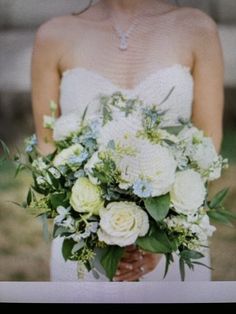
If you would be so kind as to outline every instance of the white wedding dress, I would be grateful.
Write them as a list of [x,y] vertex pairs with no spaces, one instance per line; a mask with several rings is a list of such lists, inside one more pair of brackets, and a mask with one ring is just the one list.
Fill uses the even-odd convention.
[[[144,102],[151,103],[160,103],[174,86],[174,91],[162,106],[165,111],[166,124],[178,124],[178,118],[189,119],[191,116],[193,97],[193,90],[194,82],[189,68],[179,64],[175,64],[151,73],[132,89],[126,89],[118,87],[108,79],[101,75],[93,71],[79,67],[65,71],[63,75],[60,88],[60,105],[62,115],[75,111],[82,115],[87,104],[91,104],[88,108],[87,115],[95,115],[98,109],[94,100],[100,93],[110,94],[118,90],[130,97],[139,96]],[[51,281],[77,281],[77,263],[69,261],[65,262],[61,254],[62,238],[57,238],[52,242],[51,261]],[[186,281],[207,281],[211,280],[211,274],[210,270],[204,267],[196,265],[194,271],[189,270],[186,266]],[[142,281],[162,281],[165,267],[165,258],[163,257],[155,270],[143,277]],[[177,257],[171,266],[164,281],[180,281],[179,266]],[[85,277],[84,281],[108,281],[102,276],[96,280],[90,272]],[[208,265],[210,264],[209,254],[200,261]]]

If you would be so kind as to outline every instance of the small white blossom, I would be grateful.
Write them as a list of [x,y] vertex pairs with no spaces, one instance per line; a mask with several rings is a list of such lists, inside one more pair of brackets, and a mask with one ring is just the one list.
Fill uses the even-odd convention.
[[46,116],[46,114],[43,118],[43,124],[44,128],[53,129],[55,124],[55,120],[56,121],[54,117],[50,116]]
[[72,135],[74,132],[78,132],[79,131],[81,119],[76,113],[72,112],[72,113],[66,115],[62,115],[61,117],[57,119],[54,126],[53,135],[53,139],[56,141],[60,141],[64,140],[68,137]]
[[55,168],[54,167],[50,167],[48,170],[53,176],[54,178],[59,179],[61,177],[61,173]]

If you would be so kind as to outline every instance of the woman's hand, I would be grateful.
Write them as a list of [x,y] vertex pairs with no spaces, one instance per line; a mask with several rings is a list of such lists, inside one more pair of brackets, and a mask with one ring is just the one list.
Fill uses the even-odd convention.
[[155,268],[158,264],[161,258],[161,255],[157,254],[148,253],[148,252],[141,251],[136,247],[133,245],[126,247],[124,255],[121,260],[118,266],[118,268],[115,276],[112,281],[135,281],[139,280],[142,276],[154,270]]

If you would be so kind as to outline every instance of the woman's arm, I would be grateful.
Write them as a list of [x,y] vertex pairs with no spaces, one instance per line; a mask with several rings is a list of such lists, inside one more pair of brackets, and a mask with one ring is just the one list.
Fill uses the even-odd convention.
[[218,152],[220,150],[222,137],[222,128],[224,96],[224,71],[222,49],[216,24],[211,18],[202,13],[196,13],[199,14],[195,35],[196,41],[194,41],[194,61],[195,61],[193,73],[194,79],[194,99],[192,120],[195,125],[205,131],[206,135],[211,136]]
[[[58,61],[60,57],[60,50],[59,39],[57,39],[57,34],[54,22],[49,21],[41,26],[37,32],[35,40],[32,58],[32,98],[33,114],[34,118],[39,150],[44,154],[52,152],[53,148],[51,131],[43,128],[43,115],[50,115],[50,110],[49,105],[51,100],[58,104],[59,96],[60,75],[58,69]],[[58,109],[57,115],[59,115],[59,111]]]

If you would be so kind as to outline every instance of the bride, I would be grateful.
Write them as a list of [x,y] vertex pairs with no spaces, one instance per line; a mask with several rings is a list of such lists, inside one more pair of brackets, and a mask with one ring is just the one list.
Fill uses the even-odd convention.
[[[41,26],[37,32],[32,61],[32,93],[33,109],[39,148],[46,154],[53,150],[50,132],[42,127],[43,116],[49,114],[49,103],[51,99],[59,104],[58,116],[75,110],[82,114],[86,106],[100,92],[109,93],[119,90],[130,96],[138,95],[143,101],[159,103],[172,87],[176,86],[172,95],[164,104],[166,115],[171,123],[177,123],[179,118],[191,119],[196,126],[204,130],[206,134],[212,137],[217,150],[219,151],[222,135],[223,87],[223,69],[222,52],[216,25],[211,18],[197,9],[180,7],[163,0],[101,0],[93,4],[91,0],[88,8],[76,14],[54,18]],[[141,252],[133,246],[128,246],[113,281],[161,280],[164,272],[164,258],[160,255]],[[55,239],[52,245],[51,280],[76,280],[76,262],[64,262],[61,252],[61,239]],[[200,266],[186,273],[186,280],[210,280],[210,271]],[[173,281],[180,280],[177,259],[173,264],[165,280]],[[89,106],[88,114],[96,113],[96,107]],[[95,280],[89,272],[85,280]],[[209,265],[209,254],[203,262]]]

